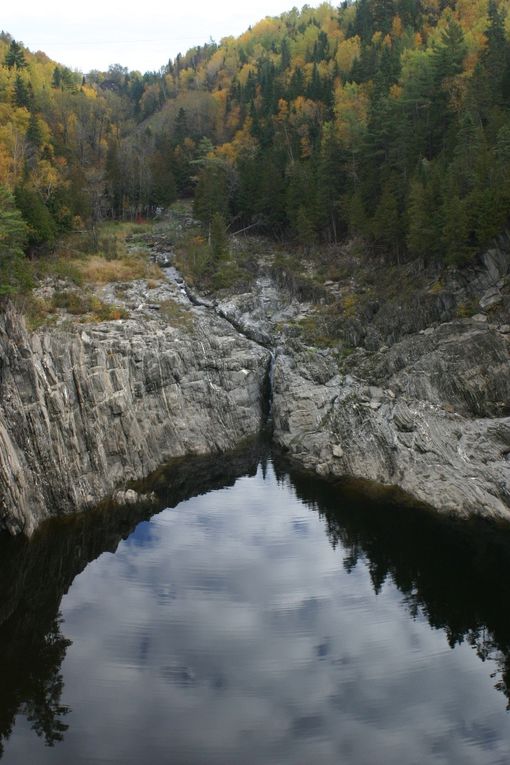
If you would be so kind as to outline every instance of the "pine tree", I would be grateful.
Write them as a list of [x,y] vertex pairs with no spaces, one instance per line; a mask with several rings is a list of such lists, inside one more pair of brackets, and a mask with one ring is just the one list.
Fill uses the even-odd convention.
[[26,136],[27,141],[29,141],[31,145],[37,149],[41,147],[43,140],[43,136],[41,128],[37,114],[35,112],[31,112],[28,126]]
[[317,221],[319,228],[329,241],[337,241],[341,226],[339,201],[346,189],[345,154],[339,142],[336,137],[334,125],[329,123],[324,126],[317,168]]
[[25,186],[18,186],[15,191],[15,197],[16,205],[20,210],[25,221],[28,227],[28,245],[32,248],[37,248],[42,245],[54,243],[57,233],[57,226],[49,210],[37,192]]
[[452,264],[460,265],[468,261],[473,253],[473,248],[469,241],[470,237],[470,224],[467,204],[456,193],[452,193],[454,189],[450,183],[450,188],[445,196],[442,212],[443,223],[442,230],[442,244],[446,261]]
[[22,107],[29,108],[31,103],[31,94],[29,86],[25,82],[21,75],[17,74],[15,79],[14,86],[14,104],[18,107]]
[[27,240],[27,227],[20,212],[16,207],[13,197],[4,187],[0,185],[0,295],[7,295],[30,286],[28,275],[23,256],[23,250]]
[[395,9],[393,0],[372,0],[373,14],[373,21],[374,29],[383,33],[383,34],[387,34],[391,31],[393,18],[395,14]]
[[207,161],[200,173],[194,200],[194,216],[206,226],[210,225],[215,214],[218,213],[226,220],[228,216],[228,202],[229,196],[227,174],[227,168],[220,162],[216,160],[212,161]]
[[481,55],[481,63],[488,75],[486,81],[489,88],[492,102],[496,105],[502,105],[504,98],[503,87],[504,81],[508,79],[509,55],[509,46],[507,42],[505,31],[505,19],[495,0],[489,0],[488,7],[488,19],[489,23],[486,32],[487,44]]
[[298,240],[303,247],[306,254],[308,254],[316,240],[315,230],[312,217],[308,208],[301,204],[297,212],[296,223],[296,229]]
[[181,107],[179,111],[175,120],[174,133],[174,144],[177,145],[182,144],[188,133],[187,115],[185,109]]
[[22,69],[27,66],[22,44],[12,40],[4,60],[4,65],[9,69]]
[[210,228],[210,244],[211,254],[214,262],[217,263],[226,258],[228,254],[228,239],[226,225],[224,217],[219,212],[215,212],[212,217]]
[[281,44],[281,49],[280,53],[281,57],[280,64],[280,71],[284,72],[288,69],[291,61],[291,57],[289,45],[288,41],[286,37],[283,37]]
[[434,192],[433,184],[415,178],[411,183],[410,188],[407,207],[407,245],[411,255],[427,259],[431,259],[438,254],[438,245],[441,229],[441,223],[437,197]]
[[400,217],[398,201],[389,181],[385,185],[374,215],[371,222],[371,227],[372,233],[376,241],[382,245],[386,250],[391,252],[398,257],[401,245],[402,227],[402,222]]

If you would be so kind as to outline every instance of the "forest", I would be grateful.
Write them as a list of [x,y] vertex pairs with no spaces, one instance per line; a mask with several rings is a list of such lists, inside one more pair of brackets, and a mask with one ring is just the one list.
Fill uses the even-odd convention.
[[195,215],[207,229],[213,224],[231,232],[248,228],[311,252],[318,246],[359,236],[369,250],[393,260],[412,259],[462,265],[504,229],[510,216],[510,81],[509,0],[361,0],[291,10],[278,17],[262,19],[240,36],[196,47],[168,62],[157,72],[131,72],[117,63],[106,72],[79,73],[53,61],[40,51],[31,52],[6,32],[0,34],[0,292],[4,294],[25,288],[24,262],[50,250],[60,234],[107,220],[141,220],[152,216],[179,197],[193,197]]

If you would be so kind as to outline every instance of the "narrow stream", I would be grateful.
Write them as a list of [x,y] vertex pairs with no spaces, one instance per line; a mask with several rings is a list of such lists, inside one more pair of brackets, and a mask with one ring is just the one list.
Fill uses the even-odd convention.
[[466,765],[507,764],[510,756],[509,693],[510,621],[508,614],[510,541],[506,532],[443,522],[435,517],[368,499],[354,487],[337,488],[288,470],[280,460],[255,447],[245,453],[214,460],[188,460],[155,477],[153,484],[162,510],[151,517],[148,507],[96,511],[45,526],[31,542],[0,537],[0,727],[5,763],[137,763],[193,765],[250,765],[442,763]]

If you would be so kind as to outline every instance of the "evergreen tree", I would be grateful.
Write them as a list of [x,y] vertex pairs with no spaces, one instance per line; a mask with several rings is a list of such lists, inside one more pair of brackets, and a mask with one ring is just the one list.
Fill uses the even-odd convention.
[[470,220],[467,202],[459,197],[452,182],[450,182],[444,198],[442,209],[442,246],[447,262],[456,265],[461,265],[469,260],[473,253],[473,247],[470,241]]
[[188,135],[188,130],[187,117],[186,110],[181,107],[179,111],[175,120],[174,135],[174,144],[177,145],[182,144],[184,140]]
[[372,10],[373,25],[375,30],[387,34],[392,30],[392,21],[395,14],[394,0],[372,0],[373,12]]
[[437,196],[433,184],[415,178],[411,183],[407,208],[407,245],[411,255],[431,259],[438,255],[441,230],[441,222]]
[[17,74],[15,79],[14,86],[14,104],[18,107],[22,107],[29,108],[31,103],[31,95],[29,86],[25,82],[21,75]]
[[305,217],[302,208],[306,208],[306,214],[307,222],[313,229],[315,221],[315,182],[312,164],[308,161],[294,162],[289,169],[286,196],[286,211],[288,220],[293,231],[300,239],[300,226]]
[[28,126],[26,136],[27,141],[35,148],[38,149],[40,148],[43,142],[43,136],[41,128],[37,114],[35,112],[31,112]]
[[173,158],[171,148],[167,142],[163,142],[158,151],[154,153],[151,159],[152,184],[151,205],[155,207],[158,206],[167,207],[173,203],[177,198],[177,189],[172,167],[173,163]]
[[280,71],[284,72],[289,68],[291,60],[290,50],[288,41],[286,37],[283,37],[281,44],[281,50],[280,52],[281,56],[280,67]]
[[384,247],[387,251],[391,252],[398,257],[401,249],[402,225],[399,209],[399,204],[391,183],[387,182],[384,187],[376,210],[371,222],[371,227],[372,233],[376,241]]
[[481,63],[487,73],[486,83],[490,89],[491,100],[496,105],[501,106],[509,95],[508,89],[509,85],[509,47],[505,32],[505,19],[495,0],[489,0],[488,7],[488,19],[489,23],[486,33],[487,43],[485,48],[482,52]]
[[15,204],[13,197],[4,187],[0,185],[0,295],[6,295],[31,286],[23,256],[23,249],[27,240],[27,226]]
[[4,61],[4,65],[9,69],[22,69],[27,66],[22,44],[17,42],[13,39],[6,54]]
[[206,226],[210,225],[215,214],[217,213],[224,219],[228,219],[228,206],[229,194],[227,174],[227,170],[224,164],[216,160],[206,162],[200,173],[194,199],[194,216]]
[[316,194],[317,222],[318,227],[327,240],[336,242],[340,233],[345,233],[345,227],[340,217],[340,199],[346,191],[345,154],[335,134],[334,124],[329,123],[324,126],[317,167],[317,190]]
[[308,208],[303,205],[301,205],[297,211],[296,222],[295,226],[298,240],[303,247],[306,254],[309,254],[312,247],[316,240],[316,235],[312,217]]
[[219,212],[215,212],[212,217],[210,228],[210,247],[211,253],[214,263],[218,263],[228,255],[228,239],[226,226],[224,217]]
[[50,245],[54,243],[57,233],[57,226],[50,212],[37,192],[25,186],[18,186],[15,191],[15,201],[28,227],[28,245],[32,250],[46,244]]
[[53,71],[52,80],[51,84],[53,88],[60,89],[60,88],[62,84],[62,77],[61,68],[58,66],[56,66]]

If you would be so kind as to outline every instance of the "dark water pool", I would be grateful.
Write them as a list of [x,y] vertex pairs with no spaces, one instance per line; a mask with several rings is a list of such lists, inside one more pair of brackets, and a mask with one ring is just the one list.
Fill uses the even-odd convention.
[[136,763],[194,765],[294,765],[452,763],[479,765],[510,762],[510,717],[507,710],[510,642],[508,607],[510,556],[506,532],[449,524],[288,473],[282,466],[253,454],[208,471],[207,463],[183,466],[181,482],[168,489],[163,474],[156,485],[164,509],[148,520],[144,508],[90,514],[46,527],[32,542],[0,540],[0,728],[4,763]]

